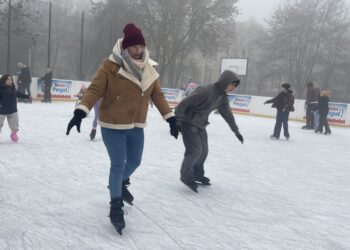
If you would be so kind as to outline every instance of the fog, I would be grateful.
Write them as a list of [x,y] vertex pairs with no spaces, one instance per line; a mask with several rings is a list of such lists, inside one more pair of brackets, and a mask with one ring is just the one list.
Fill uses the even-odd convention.
[[[331,90],[332,94],[331,101],[350,102],[350,48],[349,17],[347,13],[350,0],[310,0],[300,1],[258,0],[222,1],[216,0],[190,1],[155,0],[130,2],[125,0],[110,1],[68,0],[53,1],[50,9],[48,1],[42,0],[28,0],[18,1],[12,0],[11,16],[9,20],[8,1],[0,1],[0,74],[8,72],[16,75],[18,62],[22,62],[30,66],[32,75],[39,77],[44,74],[46,67],[53,68],[54,78],[90,81],[103,59],[109,56],[116,41],[123,36],[122,30],[127,23],[133,22],[142,30],[152,59],[158,62],[162,87],[180,88],[190,79],[199,84],[214,83],[220,74],[222,58],[248,58],[248,66],[247,75],[240,76],[242,84],[239,93],[251,95],[270,96],[276,94],[281,83],[289,82],[294,90],[297,98],[305,98],[305,83],[313,80],[321,90]],[[288,20],[284,26],[282,20]]]

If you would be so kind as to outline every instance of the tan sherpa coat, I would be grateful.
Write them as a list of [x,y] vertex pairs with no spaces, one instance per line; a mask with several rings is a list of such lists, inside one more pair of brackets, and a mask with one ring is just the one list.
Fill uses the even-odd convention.
[[143,71],[143,76],[141,82],[136,79],[134,75],[130,73],[112,61],[105,59],[97,71],[95,76],[91,84],[87,89],[80,104],[77,108],[85,111],[87,115],[97,101],[103,97],[100,109],[99,123],[102,127],[114,129],[128,129],[136,127],[142,128],[146,126],[146,120],[149,102],[151,100],[160,112],[164,119],[174,116],[174,115],[165,99],[160,86],[159,75],[150,63],[147,63]]

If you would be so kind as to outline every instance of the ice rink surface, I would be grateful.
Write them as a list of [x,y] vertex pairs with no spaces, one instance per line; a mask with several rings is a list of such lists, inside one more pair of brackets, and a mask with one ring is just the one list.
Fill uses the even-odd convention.
[[46,104],[36,102],[30,105],[18,103],[20,120],[19,143],[11,143],[9,129],[6,120],[0,136],[0,249],[104,249],[279,249],[320,249],[341,250],[350,249],[350,129],[331,126],[332,135],[328,136],[301,129],[302,123],[289,121],[291,140],[273,140],[269,138],[274,126],[274,119],[235,114],[236,121],[245,140],[242,146],[220,116],[212,113],[208,127],[209,153],[205,168],[207,177],[211,178],[212,186],[199,188],[199,193],[195,193],[179,182],[179,172],[184,150],[181,135],[177,141],[169,133],[169,127],[155,108],[149,110],[148,125],[145,131],[145,148],[141,165],[132,176],[130,190],[135,197],[134,206],[124,206],[126,227],[121,238],[109,222],[109,195],[107,187],[109,167],[109,160],[99,130],[94,141],[90,141],[89,136],[92,124],[93,112],[83,121],[80,135],[74,128],[69,136],[65,135],[66,126],[72,116],[74,104],[61,102]]

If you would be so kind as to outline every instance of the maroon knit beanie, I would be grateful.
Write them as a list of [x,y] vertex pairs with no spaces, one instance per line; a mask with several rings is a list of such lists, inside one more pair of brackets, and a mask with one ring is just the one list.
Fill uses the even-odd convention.
[[142,33],[140,29],[135,26],[135,24],[131,23],[130,23],[126,25],[123,30],[124,36],[122,43],[122,48],[125,49],[130,46],[139,45],[146,45],[145,40]]

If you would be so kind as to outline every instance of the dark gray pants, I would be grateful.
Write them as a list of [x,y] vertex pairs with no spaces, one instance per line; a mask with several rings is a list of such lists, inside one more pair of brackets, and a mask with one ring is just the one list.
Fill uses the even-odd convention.
[[208,153],[208,140],[207,133],[206,129],[200,129],[194,126],[185,123],[181,125],[182,131],[182,136],[185,148],[185,152],[184,157],[181,168],[181,180],[184,182],[190,182],[200,177],[204,177],[204,163],[207,157]]

